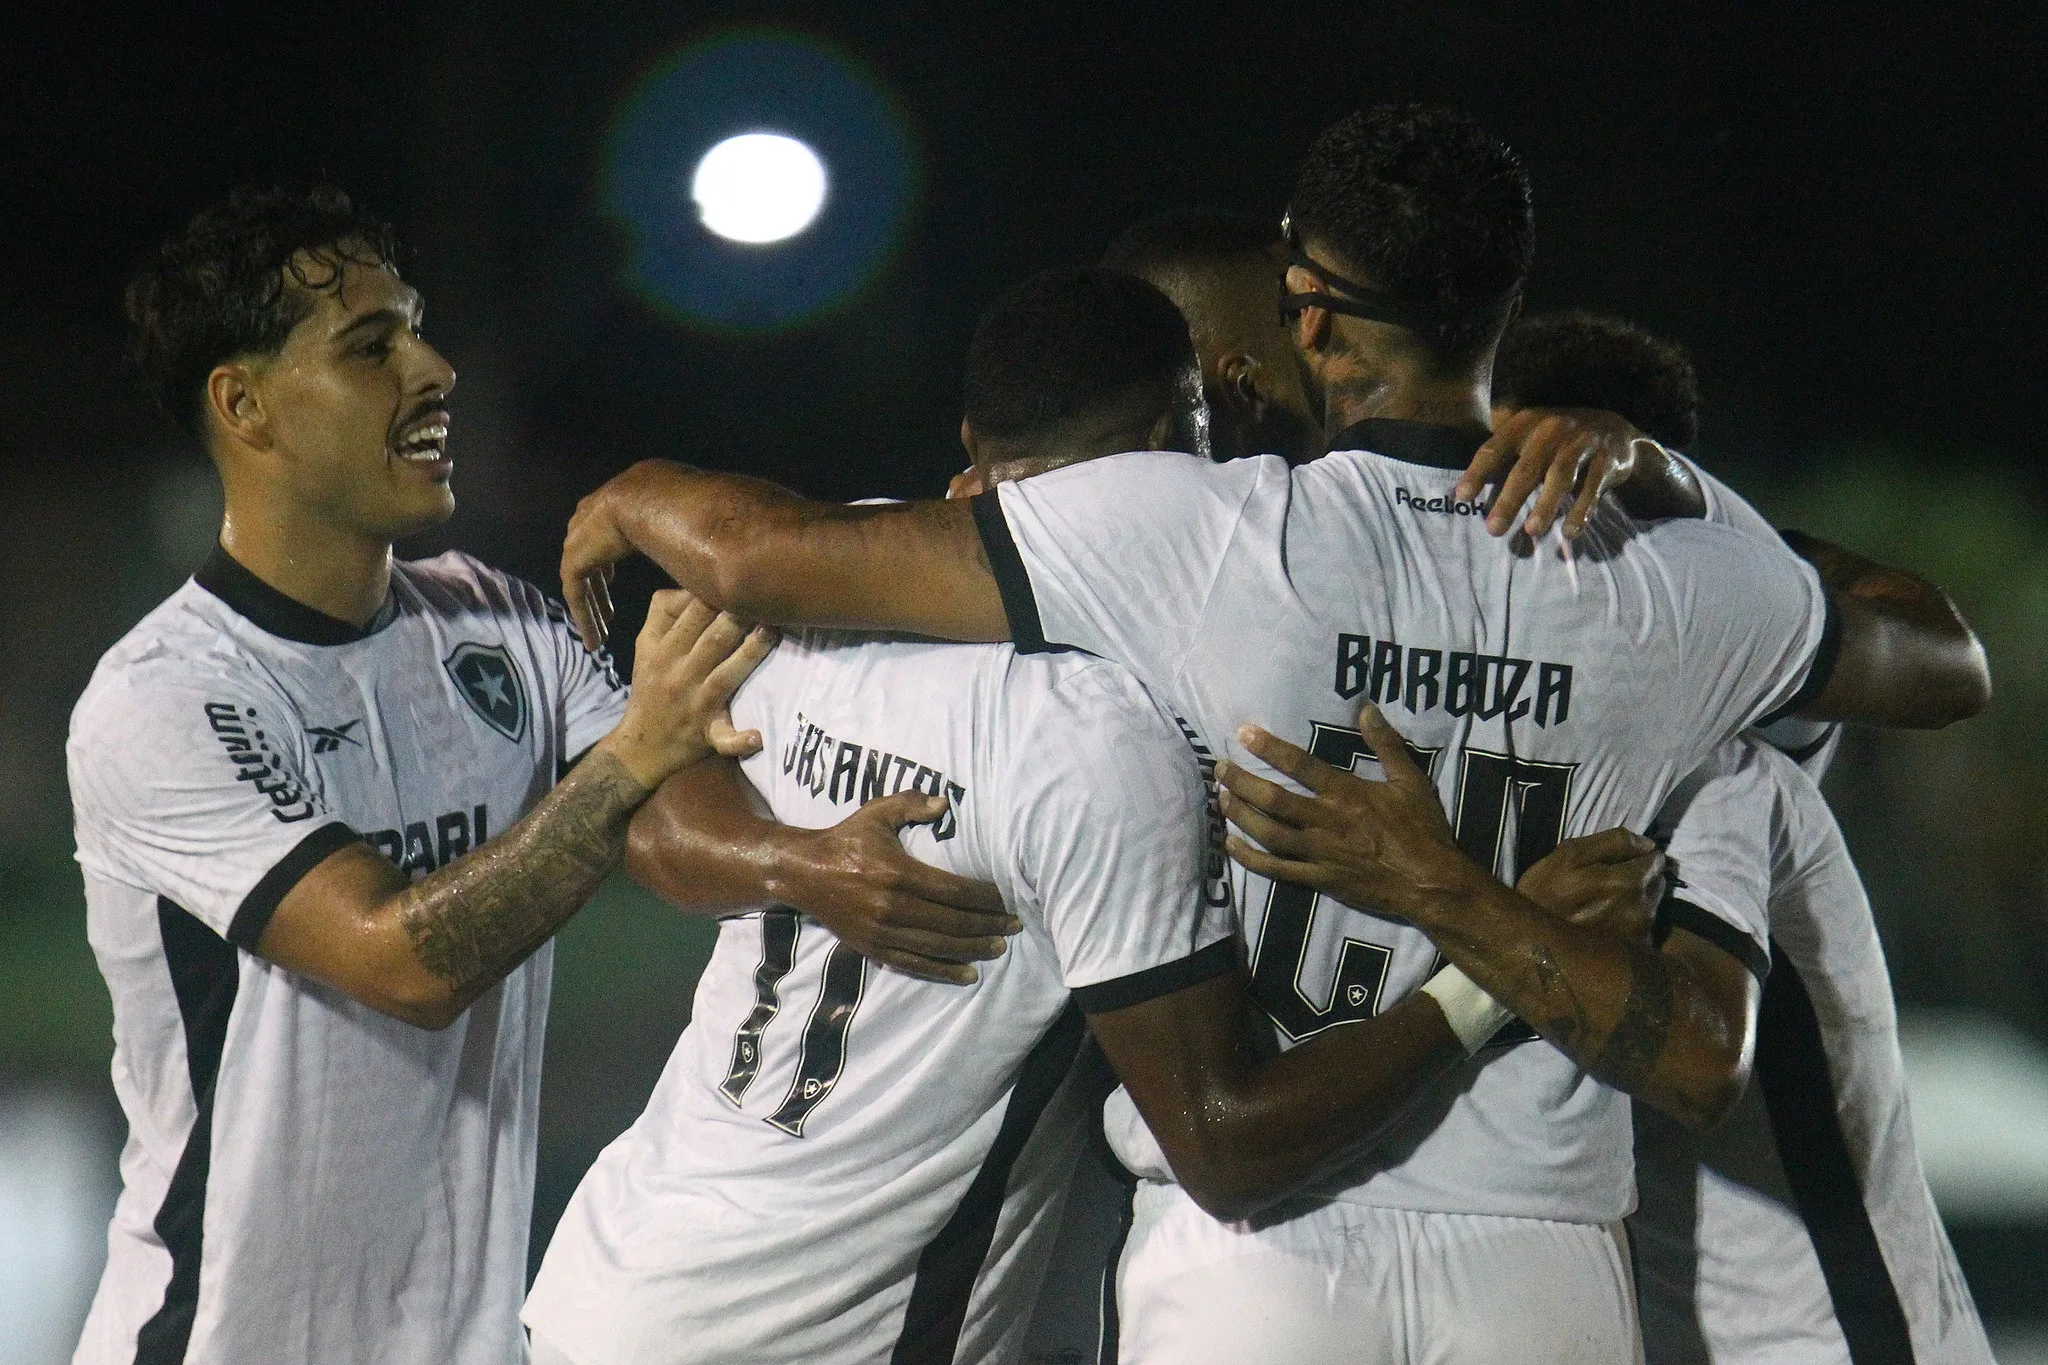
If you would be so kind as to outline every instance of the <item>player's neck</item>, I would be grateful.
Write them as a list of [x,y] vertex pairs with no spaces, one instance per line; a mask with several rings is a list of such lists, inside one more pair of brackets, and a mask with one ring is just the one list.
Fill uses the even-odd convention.
[[312,519],[270,509],[239,509],[231,502],[223,523],[219,542],[238,563],[279,592],[332,618],[363,628],[378,615],[389,592],[390,546]]
[[1465,379],[1398,381],[1366,385],[1337,385],[1326,390],[1324,437],[1328,441],[1359,422],[1377,417],[1452,426],[1491,428],[1491,413],[1484,385]]

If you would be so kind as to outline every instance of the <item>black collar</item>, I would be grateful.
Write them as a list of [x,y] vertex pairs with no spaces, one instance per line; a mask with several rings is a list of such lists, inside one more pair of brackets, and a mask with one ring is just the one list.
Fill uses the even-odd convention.
[[1490,433],[1477,425],[1448,425],[1387,418],[1368,418],[1343,430],[1331,441],[1331,451],[1360,450],[1376,453],[1401,462],[1459,471],[1466,469],[1481,445],[1489,438]]
[[288,640],[310,645],[329,646],[351,643],[369,637],[387,626],[397,610],[391,594],[367,627],[357,627],[293,599],[253,574],[217,543],[193,580],[262,630]]

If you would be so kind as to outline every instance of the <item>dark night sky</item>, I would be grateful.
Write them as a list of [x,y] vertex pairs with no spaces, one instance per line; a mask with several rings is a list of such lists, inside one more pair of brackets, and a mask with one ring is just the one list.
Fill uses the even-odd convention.
[[[1167,207],[1209,205],[1277,214],[1296,158],[1318,127],[1361,102],[1414,96],[1470,107],[1531,161],[1540,237],[1531,306],[1584,305],[1623,313],[1692,345],[1706,385],[1705,451],[1740,471],[1841,438],[1904,444],[1947,458],[2007,461],[2034,497],[2048,490],[2034,458],[2048,200],[2039,170],[2048,51],[2040,18],[2017,7],[1754,7],[1613,20],[1610,6],[1396,5],[1192,9],[1142,6],[716,5],[497,6],[445,1],[340,11],[167,7],[124,22],[84,5],[11,37],[1,89],[12,277],[0,323],[13,370],[1,429],[17,450],[41,448],[61,429],[82,466],[114,469],[170,439],[117,366],[119,283],[130,260],[183,215],[233,182],[332,174],[397,221],[430,302],[429,329],[466,376],[455,447],[470,507],[449,534],[492,542],[558,524],[575,492],[647,452],[760,470],[830,495],[927,488],[953,465],[957,359],[976,314],[996,290],[1030,269],[1089,257],[1130,220]],[[833,319],[765,342],[699,337],[655,316],[614,285],[616,246],[593,189],[606,118],[639,71],[665,47],[740,22],[821,34],[866,60],[895,92],[921,153],[923,188],[899,253],[865,294]]]

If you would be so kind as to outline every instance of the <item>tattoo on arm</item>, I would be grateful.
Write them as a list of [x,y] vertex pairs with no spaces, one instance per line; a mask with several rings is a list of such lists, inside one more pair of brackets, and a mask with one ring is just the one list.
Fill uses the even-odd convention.
[[623,857],[632,815],[649,794],[608,751],[591,752],[563,782],[503,836],[402,892],[397,915],[420,964],[465,1004],[500,979],[578,911]]
[[[1634,1093],[1650,1075],[1669,1038],[1674,1018],[1674,990],[1669,964],[1664,955],[1641,944],[1624,943],[1630,982],[1618,1019],[1585,1064],[1587,1069],[1617,1088]],[[1544,1031],[1571,1055],[1579,1055],[1599,1031],[1563,968],[1546,953],[1539,950],[1532,965],[1543,990],[1561,1009],[1549,1018]]]

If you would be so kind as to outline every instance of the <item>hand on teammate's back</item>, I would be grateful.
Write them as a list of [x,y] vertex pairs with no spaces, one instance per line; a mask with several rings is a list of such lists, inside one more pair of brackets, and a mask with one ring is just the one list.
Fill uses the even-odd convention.
[[951,984],[972,984],[980,976],[974,962],[1000,957],[1022,924],[1007,911],[995,886],[964,878],[917,860],[904,849],[898,836],[902,827],[941,820],[949,808],[945,798],[907,791],[871,800],[837,825],[815,830],[787,830],[789,859],[782,899],[825,925],[836,937],[868,959],[917,978]]
[[1636,474],[1639,449],[1648,439],[1623,417],[1593,408],[1531,408],[1515,411],[1499,423],[1490,439],[1481,446],[1453,494],[1461,500],[1475,499],[1489,483],[1497,489],[1486,522],[1489,533],[1500,537],[1517,528],[1516,516],[1534,492],[1535,500],[1519,527],[1532,538],[1541,538],[1564,512],[1563,534],[1570,540],[1582,532],[1601,496],[1616,490]]
[[1441,886],[1474,870],[1457,846],[1436,790],[1410,757],[1403,739],[1370,703],[1360,710],[1360,729],[1387,776],[1385,781],[1370,781],[1338,768],[1255,726],[1243,726],[1238,735],[1248,750],[1313,793],[1305,797],[1229,762],[1218,765],[1222,811],[1238,831],[1227,840],[1231,857],[1252,871],[1274,879],[1308,885],[1355,908],[1404,915],[1417,889]]
[[1665,888],[1665,856],[1654,842],[1623,827],[1567,840],[1523,873],[1515,888],[1529,900],[1571,923],[1647,943]]
[[598,745],[612,754],[642,786],[653,791],[672,773],[713,753],[738,759],[757,751],[762,743],[758,731],[735,732],[727,709],[732,695],[773,647],[775,632],[758,627],[751,630],[728,614],[716,613],[685,591],[670,589],[655,593],[637,642],[631,696],[621,721]]

